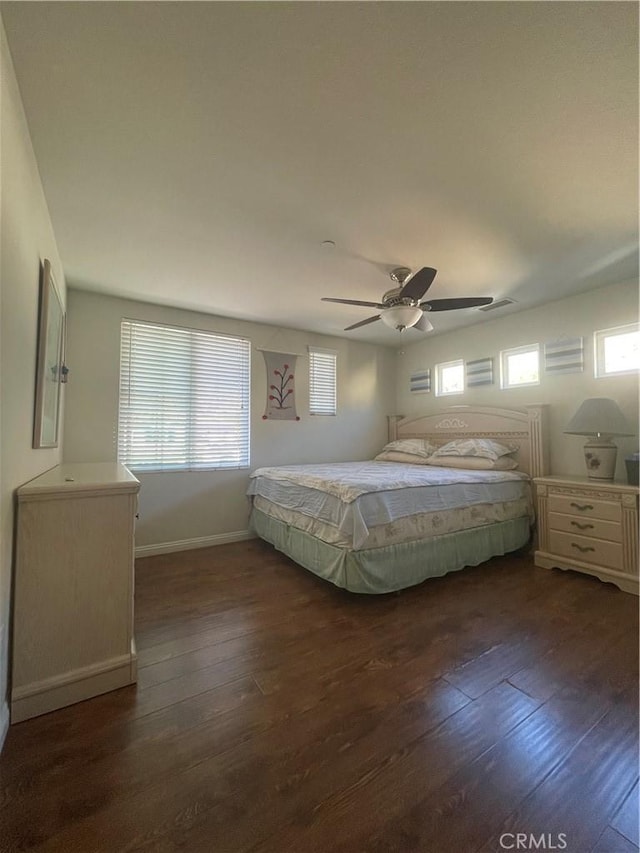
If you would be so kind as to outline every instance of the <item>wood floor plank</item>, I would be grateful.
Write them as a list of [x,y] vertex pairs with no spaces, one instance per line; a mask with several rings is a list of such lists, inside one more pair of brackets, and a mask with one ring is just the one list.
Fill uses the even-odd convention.
[[[372,853],[432,850],[437,846],[444,850],[473,851],[488,839],[497,822],[503,820],[562,761],[607,711],[608,703],[600,697],[586,699],[567,692],[544,704],[493,746],[396,819],[388,824],[378,833],[357,839],[355,847],[365,846]],[[335,853],[348,853],[348,846],[335,848]]]
[[443,675],[445,679],[474,699],[479,697],[488,690],[507,678],[535,656],[535,640],[526,638],[515,643],[505,642],[493,646],[481,655],[459,666]]
[[591,853],[638,853],[639,848],[625,837],[621,835],[611,827],[607,827],[593,849]]
[[[536,569],[527,555],[507,556],[390,596],[354,596],[318,580],[262,542],[255,541],[143,559],[137,565],[136,622],[140,683],[11,727],[0,761],[0,849],[116,853],[135,850],[195,853],[314,853],[351,853],[414,848],[422,853],[468,853],[516,820],[568,822],[582,853],[610,842],[632,845],[632,788],[637,778],[629,758],[637,728],[637,600],[581,575]],[[586,801],[590,805],[584,828],[574,829]],[[565,812],[555,803],[562,793]]]
[[540,704],[506,684],[502,684],[465,706],[435,729],[398,750],[387,752],[381,759],[365,762],[356,780],[319,801],[295,823],[251,849],[257,851],[272,850],[275,842],[283,844],[282,849],[303,849],[311,853],[341,846],[356,849],[362,823],[353,816],[367,814],[367,828],[370,832],[397,816],[400,811],[416,803],[426,791],[436,787],[495,743],[536,709]]
[[637,711],[635,696],[631,694],[613,705],[607,713],[589,732],[561,765],[552,772],[511,814],[482,850],[499,850],[499,837],[502,832],[521,832],[537,835],[543,832],[552,834],[565,833],[571,851],[591,850],[638,780],[638,725],[634,716]]
[[617,813],[611,821],[612,828],[625,837],[635,845],[640,847],[639,810],[639,787],[637,783],[634,787]]
[[[628,621],[622,618],[618,624],[610,622],[601,625],[584,613],[580,617],[580,630],[571,637],[571,654],[567,654],[567,648],[559,644],[509,677],[510,683],[532,696],[546,700],[567,684],[588,684],[590,679],[595,679],[602,690],[603,684],[601,677],[608,672],[610,676],[621,668],[623,678],[637,670],[637,649],[629,636]],[[629,620],[632,625],[636,618],[631,614]],[[618,651],[622,652],[625,661],[620,659]],[[594,635],[599,638],[594,645]]]
[[[75,767],[79,784],[67,786],[65,796],[67,811],[96,810],[112,799],[152,786],[162,772],[174,774],[205,758],[208,753],[225,751],[272,727],[281,726],[288,740],[299,718],[304,721],[304,731],[308,737],[317,707],[324,707],[319,719],[329,732],[322,735],[326,741],[334,729],[341,732],[345,720],[356,715],[359,722],[369,718],[376,738],[383,724],[375,725],[376,716],[404,702],[422,731],[436,713],[438,721],[470,700],[443,682],[438,691],[425,688],[423,666],[416,661],[397,667],[379,667],[379,661],[367,662],[358,672],[350,673],[345,682],[313,682],[306,690],[264,697],[259,715],[255,705],[238,707],[227,713],[216,713],[217,702],[209,693],[198,696],[181,712],[182,703],[133,721],[125,736],[118,728],[101,733],[99,750],[92,749],[93,760],[90,773],[84,766],[84,756],[75,737],[69,751],[58,750],[55,755],[55,771],[47,775],[42,761],[29,771],[21,766],[18,777],[24,784],[15,792],[5,786],[5,797],[11,796],[11,820],[19,826],[23,817],[37,805],[41,826],[45,815],[55,809],[57,794],[51,785],[62,766],[71,775]],[[398,726],[394,719],[384,721],[392,743]],[[128,767],[125,778],[116,777],[120,763]],[[375,737],[364,752],[375,750]],[[166,741],[171,735],[171,751],[166,750]],[[275,734],[267,736],[267,742],[278,740]],[[427,690],[428,704],[419,697]],[[192,707],[196,699],[199,707]]]
[[[557,682],[547,695],[538,695],[529,680],[522,677],[522,673],[535,672],[539,661],[547,658],[562,649],[563,660],[567,659],[566,644],[575,642],[575,636],[583,622],[588,622],[591,632],[598,629],[597,610],[592,614],[593,596],[578,593],[572,600],[573,609],[567,609],[563,596],[550,595],[541,600],[531,602],[526,614],[520,616],[511,636],[493,645],[480,655],[464,662],[451,671],[443,673],[443,677],[474,699],[507,678],[513,685],[537,698],[548,698],[563,685]],[[618,627],[615,631],[615,640],[622,636]]]
[[[45,843],[41,849],[81,849],[111,826],[110,836],[116,850],[123,848],[135,822],[135,845],[143,845],[159,833],[170,834],[190,829],[189,845],[210,843],[216,850],[234,826],[237,806],[236,796],[250,797],[253,813],[263,804],[266,818],[273,827],[282,815],[274,810],[273,796],[285,799],[306,779],[320,778],[321,790],[326,795],[331,791],[332,783],[328,770],[342,762],[345,768],[360,764],[352,757],[357,748],[359,756],[370,754],[379,734],[370,726],[380,710],[375,707],[353,711],[331,720],[313,713],[290,720],[287,726],[254,738],[210,758],[205,755],[181,770],[180,791],[163,783],[161,767],[174,760],[166,751],[154,751],[156,765],[152,767],[154,784],[113,799],[110,805],[57,834],[53,847]],[[444,681],[430,686],[424,699],[400,706],[392,706],[390,717],[379,725],[391,742],[401,744],[434,726],[469,701]],[[212,815],[220,834],[208,823],[203,838],[193,831],[206,815]],[[249,822],[235,830],[236,840],[241,832],[249,834],[262,829]],[[191,733],[188,738],[194,750],[201,741]]]
[[[214,643],[159,662],[146,665],[139,668],[138,686],[143,689],[192,673],[217,667],[222,677],[225,671],[238,677],[264,671],[268,665],[280,660],[295,656],[296,664],[303,667],[305,658],[323,653],[317,652],[328,627],[311,626],[301,638],[299,628],[288,624],[274,626],[270,629],[269,644],[265,643],[263,635],[251,634],[221,643]],[[342,623],[344,641],[359,634],[359,630]],[[336,628],[335,619],[332,628]]]

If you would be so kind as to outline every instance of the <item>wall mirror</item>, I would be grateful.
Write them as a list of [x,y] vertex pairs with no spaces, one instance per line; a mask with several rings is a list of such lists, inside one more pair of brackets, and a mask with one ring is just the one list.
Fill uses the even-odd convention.
[[41,278],[38,332],[33,448],[52,448],[58,446],[60,399],[63,363],[64,329],[64,311],[53,277],[50,262],[45,259],[41,268]]

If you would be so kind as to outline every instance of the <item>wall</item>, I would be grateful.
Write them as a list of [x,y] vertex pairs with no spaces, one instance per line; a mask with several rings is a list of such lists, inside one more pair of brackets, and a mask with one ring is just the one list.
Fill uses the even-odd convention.
[[[330,337],[136,302],[73,289],[69,290],[67,362],[71,368],[67,388],[64,461],[102,461],[115,459],[118,403],[120,324],[122,317],[162,322],[238,335],[252,340],[251,397],[251,468],[268,465],[370,459],[386,441],[386,415],[394,411],[395,352],[390,349]],[[205,538],[209,541],[221,541],[247,530],[247,503],[245,495],[248,479],[247,469],[197,472],[169,472],[141,473],[140,519],[136,535],[137,547]],[[301,422],[262,421],[266,390],[266,375],[263,358],[257,347],[302,354],[296,374],[297,407]],[[334,417],[308,416],[308,368],[307,347],[309,343],[338,350],[338,414]]]
[[[459,404],[502,406],[520,406],[532,403],[550,403],[551,472],[557,474],[584,474],[583,437],[564,435],[563,430],[580,403],[587,397],[610,397],[617,401],[636,431],[636,437],[615,439],[619,448],[616,476],[625,480],[624,456],[638,449],[638,374],[595,379],[594,374],[593,351],[593,331],[632,322],[638,318],[638,282],[627,282],[591,291],[446,334],[427,337],[422,341],[408,346],[399,354],[397,370],[397,411],[405,415]],[[501,391],[499,381],[499,350],[537,342],[541,344],[566,337],[584,336],[585,355],[584,372],[547,377],[542,369],[540,385]],[[433,394],[410,394],[409,377],[413,371],[429,367],[433,370],[436,363],[462,358],[466,361],[490,356],[494,357],[494,385],[467,390],[463,395],[438,398]]]
[[1,66],[0,89],[0,286],[0,384],[2,401],[0,415],[0,740],[7,720],[8,648],[9,620],[12,579],[13,527],[14,522],[13,493],[16,487],[56,465],[60,460],[60,449],[32,449],[32,442],[40,263],[45,257],[50,260],[61,298],[65,300],[65,281],[4,31],[0,22],[0,54]]

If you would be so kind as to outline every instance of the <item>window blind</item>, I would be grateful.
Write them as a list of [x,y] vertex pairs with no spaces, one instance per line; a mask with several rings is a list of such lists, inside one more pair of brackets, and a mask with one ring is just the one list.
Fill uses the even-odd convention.
[[123,319],[121,326],[121,346],[118,442],[118,457],[121,462],[137,470],[195,470],[249,466],[250,365],[250,341],[208,332]]
[[337,356],[334,351],[309,347],[309,380],[310,414],[321,415],[336,415],[336,374]]

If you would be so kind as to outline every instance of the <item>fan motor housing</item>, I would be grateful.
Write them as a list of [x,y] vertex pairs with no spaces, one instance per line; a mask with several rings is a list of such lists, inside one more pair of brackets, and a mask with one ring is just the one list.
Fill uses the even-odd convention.
[[399,295],[402,289],[402,285],[401,287],[396,287],[386,292],[382,298],[382,302],[388,307],[399,305],[414,305],[418,304],[416,301],[406,297],[401,299]]

